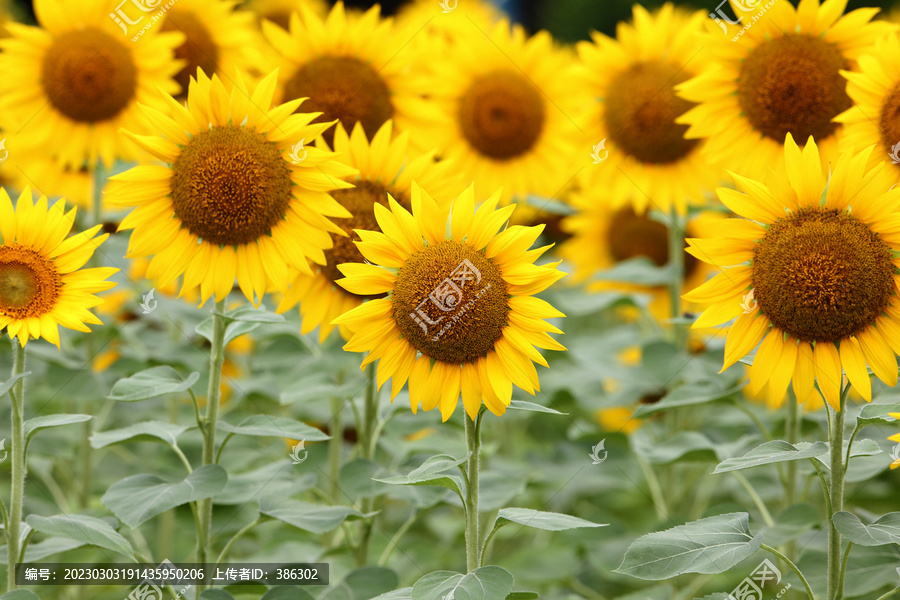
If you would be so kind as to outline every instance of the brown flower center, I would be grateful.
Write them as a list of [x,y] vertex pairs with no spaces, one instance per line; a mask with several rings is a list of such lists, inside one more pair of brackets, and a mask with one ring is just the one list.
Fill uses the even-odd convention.
[[19,244],[0,245],[0,314],[17,319],[24,319],[30,317],[39,317],[49,312],[55,304],[63,284],[60,274],[54,262],[33,249]]
[[411,345],[424,355],[451,364],[469,363],[487,355],[494,347],[507,323],[508,301],[509,296],[507,286],[493,260],[465,243],[447,240],[424,248],[412,255],[400,269],[391,297],[393,304],[393,317],[403,335]]
[[542,133],[545,117],[545,101],[536,86],[520,74],[509,70],[501,70],[486,74],[473,81],[460,100],[459,115],[461,130],[467,141],[479,152],[493,159],[502,160],[514,158],[529,151]]
[[[652,219],[646,215],[637,215],[629,205],[618,210],[611,218],[607,235],[608,245],[612,259],[617,262],[641,256],[648,258],[658,267],[665,266],[669,260],[669,230],[663,223]],[[685,252],[684,264],[685,278],[689,277],[698,266],[698,259]]]
[[696,147],[699,141],[683,138],[689,126],[676,124],[674,120],[695,105],[677,96],[673,87],[689,78],[690,74],[680,70],[676,66],[661,62],[646,62],[634,65],[611,80],[605,102],[605,122],[609,137],[615,147],[624,151],[640,162],[658,164],[672,163],[682,159]]
[[69,31],[57,36],[44,56],[41,74],[45,91],[51,104],[65,116],[78,122],[96,122],[111,119],[120,113],[129,103],[135,95],[137,84],[137,71],[131,50],[109,34],[94,27],[80,30]]
[[249,243],[267,234],[284,217],[292,196],[290,170],[279,149],[261,134],[238,125],[212,127],[193,137],[172,166],[171,192],[175,214],[190,232],[208,242],[221,245],[233,245]]
[[[305,97],[309,98],[298,110],[305,113],[323,112],[313,123],[326,122],[338,119],[348,132],[359,121],[370,140],[382,125],[392,117],[394,110],[387,85],[378,73],[369,65],[351,57],[323,56],[312,60],[301,67],[285,84],[285,101]],[[330,145],[333,141],[333,128],[323,136]]]
[[162,27],[162,31],[181,31],[187,39],[184,43],[175,50],[176,58],[185,60],[186,64],[175,77],[176,81],[182,86],[181,96],[186,98],[191,76],[197,77],[197,68],[200,67],[207,76],[211,76],[216,70],[219,52],[209,30],[196,13],[184,11],[180,11],[175,8],[166,14]]
[[850,65],[835,45],[820,38],[798,33],[765,41],[749,55],[743,63],[738,81],[738,99],[741,109],[754,128],[780,144],[784,142],[786,134],[790,132],[798,143],[805,143],[810,135],[819,141],[833,134],[838,126],[830,120],[853,105],[845,90],[846,82],[838,70],[849,69]]
[[771,225],[755,250],[752,281],[759,307],[774,325],[800,340],[830,342],[858,333],[873,323],[875,319],[887,306],[892,295],[894,270],[891,249],[864,223],[849,214],[818,207],[806,207]]

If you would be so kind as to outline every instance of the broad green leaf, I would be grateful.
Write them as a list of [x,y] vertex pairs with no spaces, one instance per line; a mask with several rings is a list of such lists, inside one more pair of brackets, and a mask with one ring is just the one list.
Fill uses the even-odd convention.
[[232,425],[226,422],[219,422],[217,426],[221,431],[242,435],[265,437],[278,437],[296,440],[311,441],[322,441],[330,439],[330,436],[318,429],[295,420],[279,416],[261,414],[252,416],[245,419],[238,425]]
[[260,513],[282,521],[297,528],[317,534],[325,533],[336,528],[346,519],[350,517],[362,517],[362,513],[354,509],[344,506],[326,506],[273,496],[263,496],[258,499]]
[[314,487],[317,479],[315,474],[306,472],[298,477],[290,460],[285,459],[270,463],[249,472],[238,474],[231,474],[226,485],[214,498],[215,504],[224,505],[243,505],[254,500],[263,493],[275,496],[289,497]]
[[378,478],[374,481],[395,485],[435,485],[449,488],[462,497],[463,479],[456,475],[443,473],[462,464],[468,459],[469,454],[460,459],[456,459],[449,455],[442,454],[428,458],[423,464],[406,475],[386,478]]
[[[235,339],[258,328],[260,324],[259,322],[237,321],[227,322],[224,337],[224,342],[226,345]],[[195,332],[211,342],[214,335],[214,322],[212,317],[210,316],[198,324],[195,328]]]
[[162,421],[146,421],[123,428],[94,433],[90,437],[91,446],[96,449],[125,442],[142,442],[147,441],[164,443],[174,447],[177,443],[177,438],[190,427]]
[[377,596],[370,600],[411,600],[412,586],[391,591]]
[[764,528],[761,532],[769,545],[779,546],[814,528],[818,528],[820,518],[818,510],[810,504],[798,504],[791,506],[774,516],[774,526]]
[[230,321],[245,322],[268,323],[280,323],[286,321],[283,316],[267,310],[263,304],[258,308],[248,304],[242,304],[234,309],[220,314]]
[[850,541],[857,545],[868,546],[878,546],[888,544],[900,544],[900,512],[893,512],[885,515],[868,525],[863,524],[856,515],[846,511],[841,511],[834,514],[832,520],[837,530]]
[[563,413],[551,408],[538,404],[526,401],[516,400],[512,400],[507,408],[512,410],[516,410],[534,412],[545,413],[565,416],[569,413]]
[[[84,543],[72,539],[51,537],[39,542],[29,542],[24,555],[24,562],[36,562],[53,555],[84,546]],[[4,564],[7,560],[7,549],[5,545],[0,547],[0,564]]]
[[900,413],[900,403],[892,404],[868,404],[863,407],[858,417],[857,427],[861,427],[873,424],[896,424],[898,419],[888,416],[888,413]]
[[758,550],[762,542],[762,535],[753,536],[749,533],[748,513],[731,513],[698,520],[663,531],[644,535],[629,546],[622,563],[615,571],[645,580],[662,580],[686,573],[717,574],[726,571]]
[[344,579],[328,589],[325,593],[320,596],[319,600],[368,600],[374,597],[392,591],[398,584],[399,580],[397,575],[393,570],[383,567],[373,565],[356,569],[347,574]]
[[40,600],[40,597],[33,592],[28,590],[19,589],[8,592],[0,596],[0,600]]
[[58,515],[46,517],[33,514],[26,517],[25,521],[36,531],[51,536],[66,538],[114,551],[129,557],[133,558],[133,550],[129,542],[104,520],[84,515]]
[[40,430],[50,428],[87,421],[93,418],[93,415],[81,414],[56,414],[32,418],[24,422],[24,431],[25,435],[26,449],[33,436]]
[[683,431],[676,434],[670,439],[660,442],[656,442],[643,434],[633,436],[632,441],[633,448],[636,453],[652,464],[668,464],[678,462],[717,462],[716,444],[700,432],[690,431]]
[[412,600],[504,600],[512,591],[514,579],[511,573],[498,566],[485,566],[477,569],[465,575],[451,571],[436,571],[428,574],[419,579],[414,585],[411,594]]
[[817,457],[828,452],[828,446],[824,442],[818,441],[801,450],[801,449],[785,441],[775,440],[764,443],[752,449],[742,456],[727,459],[718,464],[714,470],[714,474],[740,470],[763,465]]
[[595,523],[576,517],[560,513],[541,511],[525,508],[505,508],[500,510],[494,526],[495,530],[509,523],[515,523],[536,529],[548,531],[560,531],[581,528],[603,527],[608,525]]
[[154,475],[142,474],[128,477],[112,484],[100,501],[108,508],[123,522],[134,528],[166,510],[194,501],[211,497],[223,489],[227,481],[227,472],[220,465],[206,465],[195,470],[183,480],[176,483],[169,483]]
[[29,371],[16,375],[8,380],[4,382],[0,382],[0,397],[5,396],[12,388],[18,380],[27,376],[32,373]]
[[658,402],[639,405],[634,412],[634,417],[641,417],[673,408],[702,404],[725,400],[731,397],[742,389],[743,385],[733,386],[728,386],[724,380],[700,380],[683,384],[672,389]]
[[260,600],[314,600],[314,597],[307,591],[297,586],[286,586],[281,585],[273,587],[261,596]]
[[[877,442],[867,438],[864,439],[858,439],[854,441],[850,454],[850,458],[865,456],[871,456],[883,453]],[[818,461],[830,469],[831,456],[830,451],[822,455],[815,457]],[[842,445],[842,455],[846,457],[849,439],[844,439]],[[823,442],[830,450],[830,443]],[[852,467],[854,463],[849,464]]]
[[353,501],[363,498],[370,498],[385,492],[385,485],[373,479],[374,474],[385,471],[383,467],[374,461],[365,459],[357,459],[344,464],[341,469],[339,479],[340,489]]
[[233,596],[228,592],[224,590],[220,589],[209,589],[203,591],[200,595],[200,600],[234,600],[234,596]]
[[658,267],[646,257],[641,256],[624,260],[617,263],[612,268],[604,270],[592,278],[595,280],[625,282],[648,286],[665,285],[671,281],[673,271],[667,267]]
[[185,380],[170,366],[157,366],[139,372],[129,377],[121,379],[115,384],[107,398],[114,400],[129,402],[144,400],[161,396],[172,393],[186,392],[199,378],[199,372],[192,372]]

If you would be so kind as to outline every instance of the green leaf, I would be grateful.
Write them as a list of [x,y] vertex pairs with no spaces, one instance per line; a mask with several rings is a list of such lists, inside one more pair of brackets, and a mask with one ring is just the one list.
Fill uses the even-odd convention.
[[344,464],[341,468],[339,478],[340,490],[354,501],[364,498],[370,498],[385,492],[385,486],[372,478],[376,473],[384,471],[383,467],[374,461],[366,459],[357,459]]
[[314,597],[307,591],[297,586],[284,586],[281,585],[270,588],[259,600],[314,600]]
[[560,513],[541,511],[525,508],[505,508],[500,510],[494,526],[495,530],[509,523],[515,523],[536,529],[548,531],[561,531],[579,528],[603,527],[609,525],[595,523],[576,517]]
[[3,382],[0,382],[0,397],[2,397],[10,391],[18,380],[31,374],[31,372],[27,371],[16,375],[7,381]]
[[0,600],[40,600],[39,596],[32,592],[33,591],[20,589],[8,592],[0,596]]
[[507,408],[512,410],[516,410],[561,415],[565,416],[567,414],[545,406],[526,401],[512,400]]
[[176,483],[169,483],[154,475],[141,474],[125,478],[113,484],[101,498],[101,502],[108,508],[123,522],[134,528],[165,511],[190,502],[211,497],[223,489],[227,481],[227,472],[220,465],[206,465],[195,470],[183,480]]
[[26,444],[28,443],[34,434],[43,429],[83,422],[90,420],[94,416],[85,414],[56,414],[32,418],[24,422],[24,429]]
[[710,403],[727,399],[740,391],[744,385],[729,386],[722,380],[700,380],[687,383],[673,388],[658,402],[639,405],[634,412],[634,417],[641,417],[673,408]]
[[392,590],[398,585],[399,580],[397,574],[391,569],[378,566],[366,566],[354,570],[347,574],[343,580],[328,589],[325,593],[320,596],[319,600],[368,600],[374,597]]
[[[84,546],[84,543],[72,539],[51,537],[39,542],[29,542],[24,555],[24,562],[36,562],[53,555]],[[7,549],[5,545],[0,547],[0,564],[7,562]]]
[[[224,338],[224,343],[226,345],[235,339],[258,328],[261,324],[257,322],[237,321],[227,322]],[[214,322],[211,315],[199,323],[195,328],[195,332],[211,342],[213,337]]]
[[828,452],[828,445],[823,442],[818,441],[802,449],[785,441],[775,440],[764,443],[752,449],[742,456],[726,459],[716,466],[713,472],[715,474],[745,469],[763,465],[817,457]]
[[265,437],[278,437],[296,440],[311,441],[322,441],[330,439],[330,436],[318,429],[295,420],[279,416],[267,415],[262,414],[249,417],[237,425],[232,425],[226,422],[219,422],[217,426],[221,431],[242,435]]
[[523,591],[517,592],[512,592],[508,595],[506,600],[536,600],[539,598],[539,594],[537,592]]
[[224,590],[218,589],[209,589],[203,591],[200,595],[200,600],[234,600],[234,596],[233,596],[228,592]]
[[654,286],[665,285],[671,281],[673,271],[667,267],[659,267],[646,257],[641,256],[624,260],[617,263],[611,268],[602,271],[592,278],[595,280],[625,282],[648,286]]
[[841,511],[834,514],[832,520],[837,530],[844,536],[855,544],[865,546],[878,546],[888,544],[900,544],[900,512],[893,512],[885,515],[868,525],[863,524],[856,515],[846,511]]
[[263,304],[258,309],[250,304],[242,304],[234,309],[225,313],[218,313],[226,319],[233,321],[240,322],[271,323],[280,323],[285,322],[285,318],[281,315],[267,310]]
[[857,427],[861,427],[873,424],[895,424],[898,419],[888,416],[889,412],[900,413],[900,404],[868,404],[862,408],[857,421]]
[[644,434],[633,436],[632,441],[634,452],[652,464],[668,464],[678,462],[715,462],[719,458],[716,452],[716,444],[700,432],[690,431],[681,431],[671,438],[657,443]]
[[170,366],[157,366],[139,372],[129,377],[121,379],[115,384],[107,398],[119,401],[131,402],[149,399],[172,393],[186,392],[199,378],[199,372],[192,372],[185,380]]
[[514,583],[513,575],[503,568],[496,566],[485,566],[477,569],[466,575],[451,571],[436,571],[428,574],[419,579],[414,585],[411,594],[412,600],[505,600],[512,591]]
[[461,477],[449,474],[444,474],[444,472],[459,466],[468,460],[469,454],[460,459],[456,459],[449,455],[443,454],[429,457],[423,464],[406,475],[386,478],[378,478],[373,480],[392,485],[433,485],[445,487],[455,491],[461,498],[463,485]]
[[162,421],[146,421],[123,428],[94,433],[90,437],[91,446],[96,449],[126,442],[142,442],[147,441],[164,443],[174,447],[177,443],[177,438],[190,427]]
[[[874,440],[866,438],[864,439],[858,439],[854,441],[850,454],[850,458],[862,456],[871,456],[881,454],[882,450]],[[816,458],[818,461],[830,469],[831,456],[829,452]],[[844,439],[842,443],[842,454],[846,456],[850,439]],[[849,470],[847,476],[845,476],[845,480],[850,476]],[[825,445],[830,449],[830,442]]]
[[811,505],[803,503],[791,506],[774,516],[774,523],[772,527],[765,527],[761,532],[769,545],[780,546],[810,530],[818,527],[820,518],[818,509]]
[[686,573],[717,574],[726,571],[758,550],[762,543],[762,535],[753,536],[749,533],[748,513],[731,513],[698,520],[660,532],[645,534],[629,546],[622,563],[614,572],[626,574],[643,580],[662,580]]
[[84,515],[58,515],[45,517],[33,514],[26,517],[25,522],[36,531],[47,535],[75,540],[80,542],[114,551],[129,557],[133,558],[133,550],[129,542],[104,520]]
[[377,596],[370,600],[411,600],[412,586],[391,591]]
[[350,517],[363,517],[362,513],[354,509],[344,506],[324,506],[276,496],[263,496],[258,499],[260,513],[282,521],[297,528],[317,534],[325,533],[336,528],[346,519]]
[[256,499],[264,490],[267,495],[288,497],[316,486],[316,476],[312,473],[306,472],[297,478],[292,464],[289,460],[284,459],[273,463],[268,463],[261,467],[249,472],[238,474],[231,474],[225,487],[214,498],[215,504],[224,505],[243,505]]

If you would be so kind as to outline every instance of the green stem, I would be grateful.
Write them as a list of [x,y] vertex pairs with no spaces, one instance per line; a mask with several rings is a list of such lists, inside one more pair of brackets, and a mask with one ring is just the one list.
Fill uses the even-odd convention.
[[806,590],[809,600],[815,600],[816,598],[806,578],[793,561],[776,549],[763,543],[761,548],[773,554],[782,560],[796,573]]
[[[685,268],[684,263],[684,240],[683,219],[673,208],[670,214],[668,258],[671,271],[671,277],[669,286],[672,317],[678,319],[682,317],[681,302],[681,295],[683,287],[684,273]],[[688,332],[686,326],[680,323],[674,323],[674,341],[677,348],[683,351],[687,346]]]
[[[20,377],[14,384],[11,393],[11,488],[10,511],[6,531],[7,537],[8,571],[7,592],[16,589],[15,578],[15,567],[20,551],[20,526],[22,518],[26,470],[24,447],[24,377]],[[13,356],[12,378],[19,376],[25,371],[25,349],[16,338],[12,338]]]
[[[203,434],[202,466],[215,464],[215,442],[220,393],[221,376],[224,357],[224,341],[226,326],[226,322],[222,314],[225,309],[225,300],[223,299],[214,305],[213,312],[213,334],[209,366],[210,371],[208,384],[206,413],[201,430]],[[198,524],[198,540],[197,563],[206,563],[207,557],[207,547],[210,541],[210,536],[213,504],[211,499],[204,499],[197,502],[199,515]],[[206,584],[198,584],[198,590],[204,589]]]
[[414,523],[419,515],[418,509],[413,508],[410,515],[396,531],[384,549],[377,562],[378,566],[385,566],[394,549],[397,547],[399,541],[402,537]]
[[732,404],[747,415],[754,423],[767,440],[768,441],[773,441],[774,437],[769,429],[749,407],[745,405],[745,402],[739,401],[733,401]]
[[900,587],[896,587],[878,598],[875,600],[886,600],[892,596],[899,591],[900,591]]
[[[369,365],[366,369],[367,382],[361,423],[358,423],[359,445],[359,457],[365,460],[371,460],[374,455],[375,442],[373,438],[374,430],[377,420],[377,396],[374,365]],[[357,563],[359,567],[365,566],[368,560],[368,553],[372,531],[374,526],[374,517],[364,519],[361,525],[360,537],[357,548]],[[374,501],[372,497],[366,497],[361,500],[361,511],[365,514],[372,513]]]
[[[786,440],[791,444],[798,442],[801,418],[800,407],[792,392],[789,392],[786,399],[787,405],[785,424]],[[797,461],[788,461],[785,466],[785,479],[784,483],[785,495],[784,509],[793,506],[796,500],[797,478]],[[784,546],[785,554],[792,560],[796,559],[797,549],[796,540],[791,539]]]
[[653,503],[656,509],[658,519],[663,520],[667,518],[668,509],[666,500],[662,493],[662,490],[659,481],[654,472],[652,466],[639,456],[636,455],[636,460],[647,482]]
[[261,515],[256,520],[248,524],[239,530],[231,537],[217,557],[215,566],[218,567],[220,565],[231,548],[240,538],[252,529],[262,523],[271,519],[265,515]]
[[773,519],[764,502],[743,474],[737,471],[732,471],[732,475],[740,482],[759,510],[767,527],[774,527],[775,524]]
[[467,461],[467,483],[465,509],[466,527],[465,531],[467,572],[473,572],[480,565],[479,546],[479,483],[481,439],[480,432],[484,408],[483,406],[474,421],[466,413],[464,416],[467,450],[470,454]]
[[838,588],[841,592],[839,598],[843,598],[843,589],[844,581],[846,570],[847,563],[849,558],[850,552],[854,544],[850,541],[847,546],[845,550],[841,566],[839,582]]
[[[845,468],[843,460],[843,438],[847,395],[850,387],[848,383],[842,391],[840,399],[839,410],[834,411],[829,434],[830,439],[831,467],[831,475],[829,491],[831,510],[828,516],[828,549],[827,572],[827,600],[837,600],[842,592],[840,583],[841,557],[841,537],[832,520],[835,513],[843,510],[843,495]],[[833,410],[829,407],[829,413]]]
[[340,494],[339,477],[341,465],[343,438],[343,429],[342,416],[343,400],[340,398],[330,398],[331,418],[329,428],[332,437],[329,441],[328,453],[330,498],[333,503],[338,504],[340,501]]

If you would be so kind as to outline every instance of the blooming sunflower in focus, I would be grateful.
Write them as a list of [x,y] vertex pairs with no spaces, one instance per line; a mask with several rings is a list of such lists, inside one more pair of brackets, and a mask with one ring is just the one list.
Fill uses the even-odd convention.
[[9,337],[17,337],[23,347],[30,338],[42,338],[60,347],[58,326],[86,332],[90,331],[86,324],[101,324],[100,320],[88,310],[103,302],[94,294],[113,288],[116,283],[105,280],[119,270],[109,267],[81,269],[109,234],[97,235],[100,225],[67,238],[74,221],[77,208],[66,212],[64,201],[59,201],[50,206],[44,195],[34,203],[30,189],[24,189],[14,206],[6,191],[0,187],[0,296],[0,330],[5,329]]
[[690,254],[723,270],[719,275],[684,296],[688,300],[710,305],[695,322],[694,327],[712,326],[735,319],[727,334],[723,371],[759,345],[750,372],[749,392],[754,396],[767,386],[772,397],[782,398],[791,382],[798,402],[806,402],[817,383],[826,402],[838,410],[843,373],[864,399],[871,402],[871,386],[866,365],[889,387],[897,384],[896,352],[900,351],[900,272],[896,255],[900,248],[900,189],[889,190],[892,180],[883,167],[866,169],[872,147],[858,154],[842,153],[827,180],[815,141],[810,137],[802,151],[789,134],[784,145],[784,173],[772,169],[765,184],[734,175],[738,191],[722,188],[717,191],[722,202],[742,218],[720,222],[718,237],[709,239],[689,238]]
[[[824,165],[837,159],[839,124],[832,120],[852,106],[841,71],[851,69],[861,54],[879,37],[896,29],[896,25],[883,21],[869,22],[879,9],[861,8],[842,16],[848,0],[801,0],[796,9],[790,2],[779,1],[766,10],[762,17],[734,41],[742,26],[729,26],[726,37],[718,29],[701,37],[705,50],[702,71],[698,76],[677,86],[679,95],[698,104],[676,121],[690,126],[686,138],[707,140],[706,150],[711,161],[746,177],[762,179],[768,167],[778,162],[788,133],[801,142],[814,137]],[[733,0],[731,4],[739,16],[744,14]]]
[[483,189],[503,189],[502,203],[506,204],[514,198],[524,200],[528,194],[551,197],[571,179],[577,169],[572,167],[577,131],[571,117],[572,70],[569,54],[555,47],[549,32],[543,31],[529,38],[522,27],[502,18],[489,32],[470,26],[450,50],[439,44],[429,56],[430,70],[421,77],[428,96],[418,114],[413,136],[434,142],[443,157],[455,160],[464,176]]
[[142,106],[162,136],[146,136],[126,131],[126,135],[167,165],[142,165],[110,178],[106,190],[107,200],[114,205],[137,207],[120,223],[120,230],[133,229],[129,244],[128,257],[153,255],[146,275],[164,286],[183,273],[182,295],[199,286],[201,300],[226,298],[236,280],[247,299],[258,305],[270,284],[280,291],[286,291],[292,269],[312,274],[308,259],[325,264],[324,250],[331,247],[330,233],[342,233],[328,218],[351,216],[327,192],[352,186],[341,179],[356,171],[335,161],[331,152],[307,147],[303,159],[295,163],[289,154],[299,139],[312,139],[321,126],[309,124],[318,114],[295,113],[302,100],[296,100],[272,107],[277,72],[270,73],[251,93],[239,74],[229,95],[217,75],[210,79],[199,69],[197,79],[191,81],[186,106],[167,96],[168,114]]
[[[284,101],[300,98],[309,98],[303,109],[324,113],[316,122],[339,120],[347,131],[359,121],[370,140],[388,119],[393,119],[398,131],[406,130],[410,111],[417,108],[418,89],[410,83],[416,81],[407,71],[408,61],[412,54],[403,48],[407,40],[396,35],[392,20],[380,18],[380,8],[377,4],[362,15],[346,15],[343,3],[338,1],[324,20],[308,6],[301,3],[297,12],[292,13],[289,31],[265,20],[262,25],[263,33],[279,54],[273,66],[278,66],[281,71],[279,94]],[[324,138],[331,144],[333,132],[327,131]]]
[[668,3],[653,15],[640,5],[634,5],[634,24],[618,23],[616,40],[594,31],[591,42],[580,42],[577,47],[581,62],[576,89],[587,109],[581,118],[586,135],[593,145],[605,140],[605,147],[596,154],[603,158],[608,151],[608,160],[598,165],[590,164],[578,174],[587,189],[604,189],[611,197],[631,199],[637,213],[644,213],[651,198],[657,209],[668,213],[673,205],[680,214],[685,214],[688,200],[699,201],[704,190],[711,190],[716,184],[716,172],[708,168],[700,142],[683,138],[688,127],[676,124],[676,119],[694,105],[675,95],[675,86],[695,75],[702,61],[692,60],[701,48],[696,39],[705,18],[705,12],[687,13]]
[[[326,263],[315,269],[315,275],[299,274],[277,308],[280,313],[299,303],[302,321],[301,334],[307,334],[318,326],[320,341],[324,341],[334,328],[333,320],[361,303],[367,297],[354,294],[333,283],[343,277],[337,266],[343,263],[361,263],[365,260],[354,242],[361,240],[354,230],[380,231],[374,212],[374,204],[388,205],[388,193],[405,209],[410,209],[409,191],[413,180],[433,192],[440,206],[449,206],[449,200],[463,188],[451,161],[434,162],[434,152],[413,156],[408,155],[409,133],[402,133],[392,141],[392,122],[388,121],[376,134],[370,144],[361,125],[357,123],[349,137],[339,122],[334,136],[335,150],[346,164],[359,170],[359,174],[350,180],[356,187],[336,191],[331,194],[353,217],[346,219],[334,219],[346,235],[332,234],[333,247],[325,251]],[[342,326],[341,333],[348,340],[351,332]]]
[[[841,147],[858,151],[874,144],[877,149],[872,158],[877,163],[888,155],[900,156],[900,100],[900,63],[896,60],[900,53],[900,36],[896,33],[878,40],[868,53],[859,58],[859,72],[841,71],[842,75],[848,80],[847,93],[855,105],[837,116],[834,120],[843,124],[840,140]],[[900,157],[895,164],[893,160],[886,166],[893,174],[896,180],[900,180]]]
[[465,410],[474,420],[483,402],[491,412],[501,416],[510,402],[513,384],[531,394],[540,387],[533,361],[548,366],[537,348],[564,350],[547,332],[562,333],[543,319],[564,316],[546,302],[534,296],[564,276],[555,263],[541,266],[533,264],[549,247],[529,249],[543,228],[515,226],[499,231],[512,214],[514,206],[498,209],[499,191],[475,209],[474,187],[470,187],[454,200],[452,208],[443,208],[414,182],[411,197],[412,214],[390,197],[390,208],[375,204],[375,217],[382,232],[359,232],[363,240],[357,244],[363,256],[374,264],[345,264],[338,267],[346,277],[336,282],[353,294],[388,296],[368,301],[335,320],[354,333],[344,350],[368,353],[362,366],[379,359],[377,374],[378,388],[392,378],[392,400],[408,381],[412,410],[440,408],[443,422],[453,414],[461,394]]
[[45,153],[52,151],[63,167],[77,170],[86,165],[92,169],[99,160],[109,169],[117,158],[135,161],[140,155],[138,148],[118,134],[119,127],[136,128],[142,123],[138,103],[160,106],[158,88],[174,94],[179,88],[173,77],[182,63],[173,59],[173,51],[185,38],[178,32],[163,33],[154,28],[147,30],[138,43],[132,42],[108,15],[110,6],[99,0],[35,0],[34,9],[41,28],[12,23],[7,25],[12,37],[0,39],[0,107],[12,115],[15,131],[24,127],[23,136],[31,147]]

